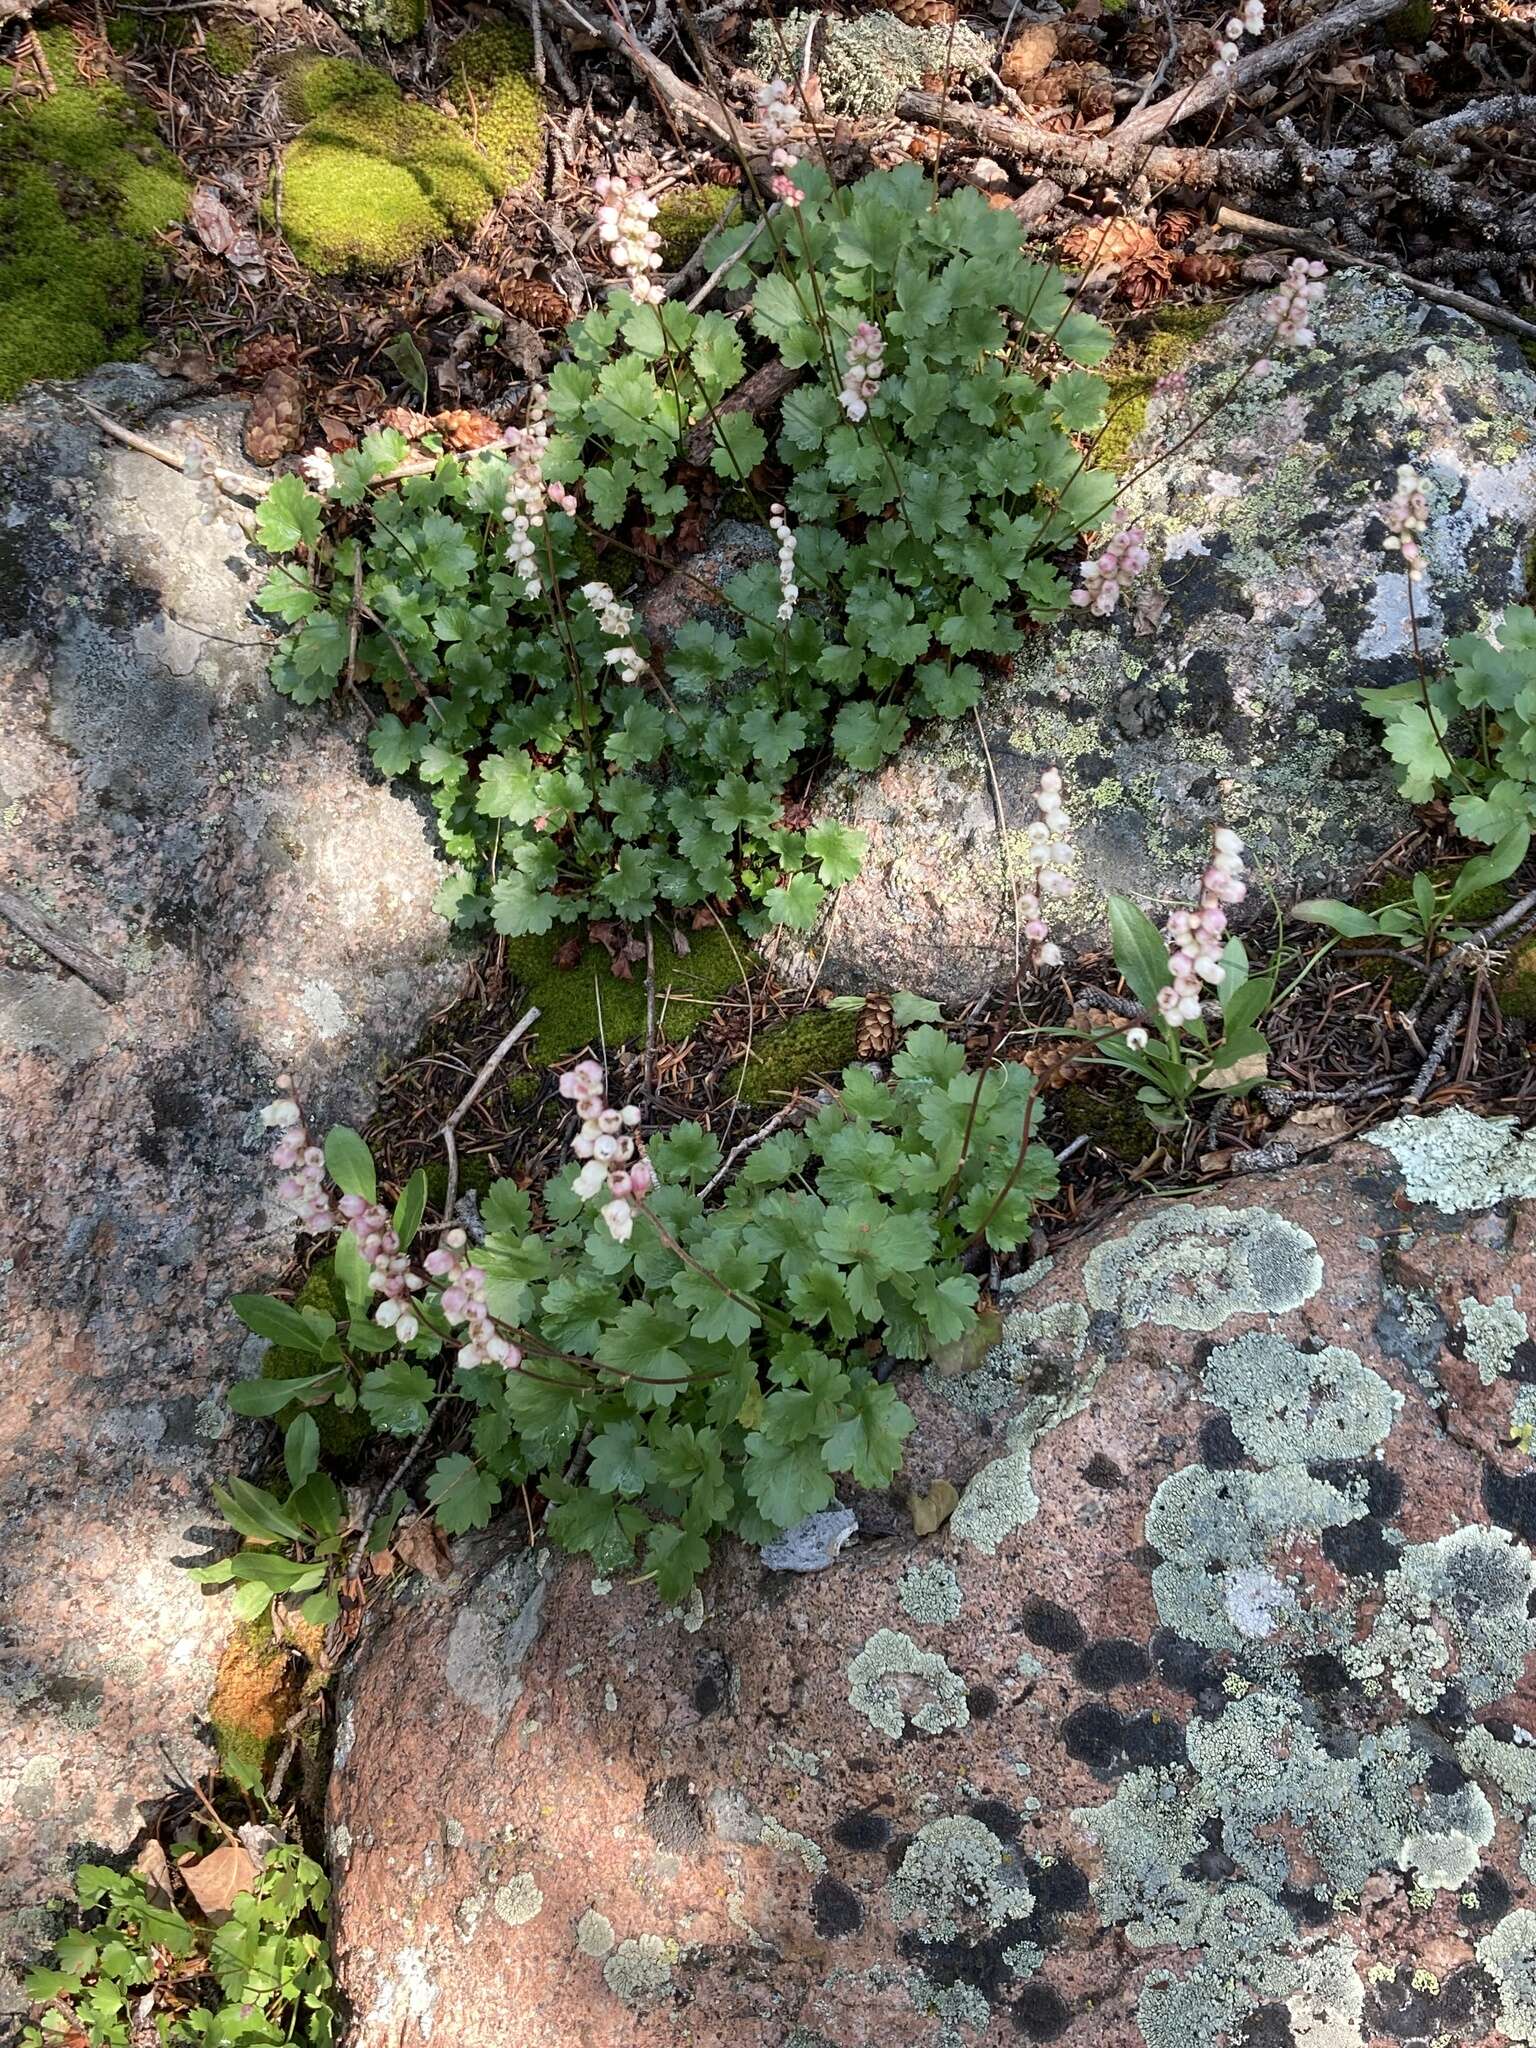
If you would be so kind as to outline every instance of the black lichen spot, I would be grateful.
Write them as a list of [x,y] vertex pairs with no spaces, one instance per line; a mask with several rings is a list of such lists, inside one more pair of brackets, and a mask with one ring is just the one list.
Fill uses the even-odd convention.
[[704,1840],[705,1832],[702,1806],[686,1776],[674,1776],[654,1783],[648,1788],[643,1809],[643,1823],[660,1848],[675,1853],[687,1853],[696,1850]]
[[1026,1985],[1013,2007],[1014,2026],[1026,2039],[1037,2042],[1047,2042],[1057,2039],[1065,2030],[1071,2016],[1070,2009],[1060,1994],[1048,1983],[1035,1981]]
[[1087,1640],[1086,1633],[1074,1614],[1067,1608],[1042,1597],[1034,1597],[1026,1602],[1022,1614],[1022,1627],[1028,1639],[1040,1647],[1062,1654],[1072,1654],[1081,1649]]
[[1201,1460],[1211,1469],[1236,1469],[1246,1464],[1246,1452],[1236,1435],[1229,1417],[1223,1413],[1208,1418],[1199,1431],[1199,1451]]
[[1015,1842],[1021,1832],[1022,1820],[1016,1810],[1000,1800],[984,1799],[975,1802],[968,1809],[970,1816],[979,1821],[1004,1844]]
[[1126,1485],[1125,1475],[1119,1466],[1103,1452],[1095,1452],[1082,1469],[1082,1477],[1088,1485],[1098,1490],[1112,1490],[1122,1488]]
[[[1487,1867],[1480,1867],[1463,1896],[1458,1915],[1464,1924],[1477,1925],[1501,1919],[1509,1908],[1512,1895],[1510,1885],[1497,1871]],[[1470,1906],[1465,1902],[1468,1897],[1475,1900]]]
[[1203,1823],[1201,1831],[1205,1846],[1185,1867],[1184,1875],[1214,1883],[1224,1882],[1236,1874],[1238,1866],[1224,1848],[1222,1822],[1219,1816],[1213,1815]]
[[1536,1343],[1526,1339],[1515,1347],[1508,1369],[1508,1377],[1518,1383],[1529,1384],[1536,1382]]
[[863,1925],[864,1915],[861,1903],[849,1886],[829,1874],[824,1874],[817,1880],[811,1894],[811,1913],[816,1933],[826,1939],[839,1939],[858,1931]]
[[1307,1927],[1317,1927],[1328,1923],[1333,1918],[1333,1907],[1329,1901],[1320,1897],[1313,1888],[1287,1884],[1280,1891],[1280,1901],[1295,1918]]
[[703,1719],[718,1711],[729,1695],[730,1665],[722,1653],[711,1647],[697,1652],[695,1663],[697,1675],[692,1695],[693,1708]]
[[1246,2016],[1237,2038],[1242,2048],[1295,2048],[1295,2038],[1291,2028],[1286,2008],[1278,2004],[1268,2004],[1257,2009]]
[[1363,1501],[1367,1515],[1389,1520],[1401,1508],[1403,1497],[1402,1477],[1394,1467],[1378,1459],[1320,1461],[1308,1468],[1312,1476]]
[[1150,1664],[1146,1651],[1131,1639],[1107,1638],[1088,1645],[1074,1658],[1073,1673],[1081,1684],[1095,1691],[1109,1691],[1119,1686],[1139,1684],[1149,1676]]
[[1348,1689],[1351,1683],[1350,1674],[1339,1656],[1330,1650],[1303,1655],[1297,1662],[1297,1674],[1303,1690],[1312,1698],[1324,1698]]
[[1118,1762],[1123,1748],[1124,1718],[1113,1708],[1098,1701],[1084,1705],[1066,1716],[1061,1725],[1060,1737],[1070,1756],[1096,1770],[1109,1770]]
[[1385,1524],[1373,1515],[1324,1529],[1321,1538],[1322,1551],[1336,1569],[1347,1576],[1383,1579],[1398,1568],[1402,1560],[1402,1547],[1391,1536]]
[[1392,1982],[1375,1986],[1367,2002],[1365,2017],[1368,2030],[1407,2044],[1426,2044],[1453,2039],[1480,2039],[1497,2014],[1498,2000],[1488,1975],[1476,1966],[1465,1966],[1446,1979],[1436,1991],[1414,1988],[1411,1973],[1403,1967]]
[[840,1846],[855,1852],[879,1852],[887,1846],[891,1836],[891,1827],[886,1819],[869,1809],[855,1809],[841,1816],[831,1830],[833,1838]]
[[1061,1916],[1086,1909],[1090,1902],[1089,1880],[1084,1872],[1070,1857],[1056,1856],[1048,1862],[1038,1859],[1029,1859],[1025,1867],[1030,1888],[1036,1899],[1036,1917],[1048,1924],[1041,1930],[1048,1939],[1052,1930],[1049,1924]]
[[968,1688],[966,1694],[966,1704],[972,1719],[983,1721],[991,1718],[996,1714],[999,1704],[998,1696],[992,1687],[979,1683]]
[[1123,1745],[1126,1761],[1133,1769],[1147,1766],[1168,1767],[1187,1762],[1187,1748],[1183,1724],[1165,1714],[1145,1711],[1131,1717],[1124,1728]]
[[903,1933],[898,1940],[898,1951],[905,1959],[917,1964],[929,1978],[946,1990],[964,1982],[978,1992],[994,2010],[999,2006],[1004,1992],[1017,1976],[1006,1952],[1031,1938],[1028,1922],[1010,1921],[976,1939],[962,1935],[946,1940],[931,1939],[914,1932]]
[[1151,1639],[1151,1653],[1154,1667],[1165,1682],[1181,1691],[1197,1696],[1220,1684],[1220,1674],[1208,1650],[1168,1629],[1158,1629]]
[[1527,1541],[1536,1540],[1536,1474],[1507,1474],[1490,1464],[1485,1464],[1482,1489],[1484,1506],[1491,1520]]
[[1433,1793],[1450,1794],[1459,1790],[1467,1781],[1467,1774],[1453,1755],[1446,1753],[1433,1757],[1426,1770],[1423,1782],[1427,1790]]

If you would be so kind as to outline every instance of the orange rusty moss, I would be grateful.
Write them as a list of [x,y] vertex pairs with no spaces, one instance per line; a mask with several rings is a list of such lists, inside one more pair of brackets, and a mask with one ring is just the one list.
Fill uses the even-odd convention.
[[264,1772],[273,1762],[280,1733],[300,1703],[304,1666],[300,1658],[274,1640],[269,1622],[239,1626],[228,1640],[221,1657],[209,1709],[209,1720],[221,1761]]

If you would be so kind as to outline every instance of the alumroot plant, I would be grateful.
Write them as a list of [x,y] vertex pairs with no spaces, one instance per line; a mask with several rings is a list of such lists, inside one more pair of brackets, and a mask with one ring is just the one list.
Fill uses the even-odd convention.
[[[345,1546],[335,1490],[317,1469],[316,1409],[360,1407],[384,1433],[414,1441],[442,1421],[444,1448],[425,1479],[425,1499],[448,1534],[484,1525],[507,1487],[532,1481],[547,1501],[549,1535],[609,1572],[642,1562],[668,1601],[686,1593],[723,1529],[759,1543],[830,1502],[840,1473],[869,1488],[889,1484],[913,1421],[895,1385],[871,1370],[874,1359],[923,1361],[977,1338],[981,1301],[973,1254],[1010,1251],[1028,1237],[1035,1201],[1055,1189],[1054,1159],[1033,1140],[1033,1076],[1014,1062],[966,1072],[964,1051],[928,1024],[910,1031],[886,1082],[852,1066],[835,1096],[803,1125],[769,1135],[722,1181],[720,1144],[696,1124],[681,1123],[640,1149],[637,1107],[612,1103],[601,1066],[584,1060],[560,1078],[575,1118],[570,1163],[543,1187],[538,1228],[530,1194],[502,1180],[483,1199],[484,1243],[451,1226],[421,1256],[426,1176],[418,1173],[387,1210],[372,1157],[355,1132],[332,1130],[306,1214],[333,1229],[346,1318],[253,1295],[233,1304],[247,1325],[312,1366],[298,1377],[238,1383],[230,1399],[246,1415],[298,1410],[284,1438],[290,1497],[236,1482],[222,1496],[229,1519],[260,1548],[207,1568],[214,1581],[236,1580],[253,1602],[293,1589],[321,1600]],[[281,1149],[312,1148],[284,1108]]]

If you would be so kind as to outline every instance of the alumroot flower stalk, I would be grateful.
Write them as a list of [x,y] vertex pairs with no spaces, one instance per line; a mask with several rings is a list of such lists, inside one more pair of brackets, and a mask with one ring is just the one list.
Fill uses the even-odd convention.
[[1169,917],[1166,934],[1170,952],[1171,982],[1157,993],[1157,1008],[1169,1026],[1199,1022],[1203,984],[1215,985],[1221,980],[1228,907],[1243,902],[1247,892],[1243,862],[1244,843],[1235,832],[1223,827],[1214,830],[1212,856],[1202,878],[1202,891],[1195,911],[1177,909]]
[[839,398],[843,411],[851,421],[858,422],[866,417],[870,403],[877,395],[884,372],[884,338],[878,326],[869,322],[860,322],[848,343],[845,355],[845,367]]
[[1089,609],[1094,616],[1109,616],[1115,611],[1121,598],[1132,582],[1147,570],[1150,558],[1143,530],[1137,525],[1126,523],[1122,514],[1120,523],[1099,556],[1080,565],[1078,586],[1071,592],[1070,601],[1074,606]]
[[547,394],[537,385],[530,396],[526,421],[522,427],[507,427],[502,438],[509,454],[509,525],[511,536],[506,556],[530,599],[539,599],[543,588],[538,571],[534,535],[543,525],[546,495],[566,510],[574,510],[574,498],[560,486],[546,486],[541,472],[549,433]]
[[598,199],[597,230],[614,266],[623,276],[632,296],[641,303],[660,304],[664,296],[651,274],[661,267],[660,237],[652,225],[658,210],[656,203],[622,177],[608,176],[597,179],[594,190]]
[[1287,346],[1310,347],[1316,344],[1317,336],[1311,324],[1314,309],[1324,296],[1326,267],[1322,262],[1298,257],[1293,260],[1275,292],[1263,305],[1263,315],[1274,330],[1278,341]]
[[1409,464],[1399,465],[1396,473],[1397,491],[1381,509],[1381,518],[1389,531],[1383,545],[1386,550],[1400,552],[1409,577],[1416,580],[1422,577],[1426,562],[1419,538],[1427,531],[1429,522],[1429,503],[1423,484]]
[[776,502],[770,508],[769,526],[779,543],[778,568],[782,601],[777,612],[779,623],[787,623],[793,618],[800,592],[794,578],[797,541],[787,521],[785,505]]
[[1054,767],[1043,771],[1034,799],[1041,816],[1026,829],[1034,865],[1033,887],[1020,893],[1023,935],[1031,942],[1033,963],[1037,967],[1060,966],[1063,958],[1061,949],[1051,938],[1045,902],[1069,895],[1072,885],[1065,870],[1075,856],[1070,823],[1063,801],[1061,775]]
[[616,667],[624,684],[635,684],[644,672],[645,662],[633,644],[634,610],[617,598],[611,587],[599,580],[582,585],[581,594],[596,616],[604,634],[625,644],[608,649],[604,657],[605,663]]
[[651,1162],[638,1155],[634,1132],[641,1122],[641,1110],[633,1104],[617,1109],[608,1106],[605,1071],[596,1061],[587,1060],[560,1076],[559,1093],[573,1104],[582,1123],[570,1149],[582,1165],[573,1185],[578,1198],[589,1203],[608,1195],[600,1210],[601,1219],[617,1242],[627,1242],[633,1231],[633,1201],[642,1198],[656,1182]]

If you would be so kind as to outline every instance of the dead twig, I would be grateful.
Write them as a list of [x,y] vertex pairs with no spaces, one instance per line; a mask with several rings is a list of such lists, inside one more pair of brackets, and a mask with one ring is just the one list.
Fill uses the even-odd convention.
[[452,1222],[457,1191],[458,1163],[455,1134],[459,1123],[481,1094],[505,1056],[540,1017],[540,1009],[531,1005],[501,1040],[483,1064],[471,1086],[444,1124],[440,1134],[447,1156],[447,1176],[442,1211],[445,1222]]
[[0,914],[27,939],[108,1001],[119,1002],[127,991],[124,972],[81,941],[75,939],[13,889],[0,884]]
[[725,1179],[739,1159],[755,1148],[780,1128],[798,1106],[792,1101],[770,1118],[759,1130],[740,1141],[730,1150],[715,1173],[699,1192],[698,1200],[702,1204],[716,1187]]
[[1446,1057],[1450,1044],[1466,1013],[1465,1002],[1458,1002],[1447,1015],[1436,1032],[1428,1053],[1413,1083],[1403,1098],[1403,1105],[1416,1108],[1420,1105]]
[[1280,244],[1332,264],[1366,269],[1399,283],[1425,299],[1455,309],[1487,325],[1503,328],[1527,339],[1536,339],[1536,324],[1492,303],[1406,273],[1382,259],[1347,250],[1301,230],[1222,206],[1218,212],[1216,225],[1239,232],[1253,239]]

